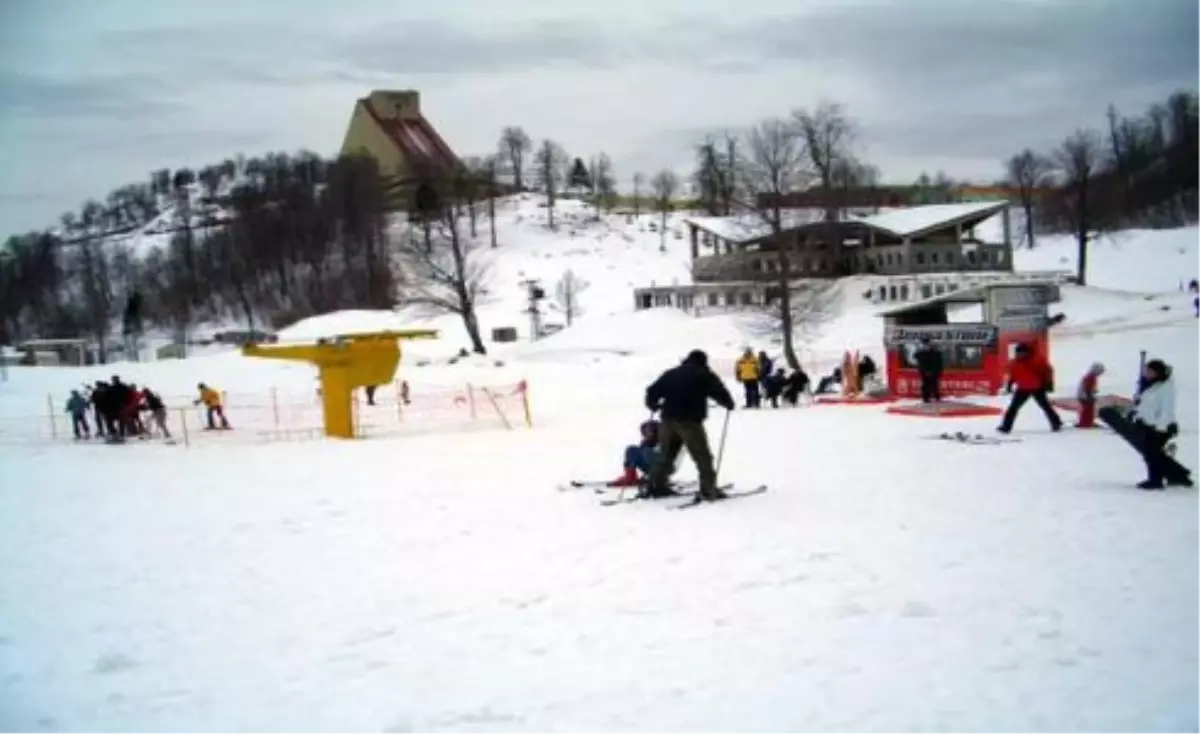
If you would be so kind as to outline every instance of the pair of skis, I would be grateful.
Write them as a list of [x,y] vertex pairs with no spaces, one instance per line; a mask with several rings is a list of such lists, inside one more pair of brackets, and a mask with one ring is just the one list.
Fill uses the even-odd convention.
[[[766,485],[759,485],[750,489],[738,490],[733,483],[721,485],[717,488],[726,496],[720,500],[703,500],[698,493],[699,485],[698,481],[692,480],[674,484],[670,487],[677,493],[665,499],[676,500],[663,505],[669,509],[684,509],[704,504],[710,504],[764,493],[768,489]],[[609,482],[599,481],[575,480],[559,487],[559,491],[590,490],[599,495],[610,495],[616,492],[617,497],[605,496],[600,501],[600,506],[611,506],[646,501],[657,501],[658,498],[642,497],[637,486],[617,486]]]

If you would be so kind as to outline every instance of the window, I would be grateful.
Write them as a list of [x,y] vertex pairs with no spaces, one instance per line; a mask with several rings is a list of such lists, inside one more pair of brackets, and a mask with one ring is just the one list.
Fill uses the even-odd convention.
[[933,252],[931,255],[931,264],[936,265],[939,263],[939,256],[937,252]]
[[752,304],[752,295],[749,291],[744,291],[740,293],[740,305],[744,306],[748,306]]
[[[915,263],[918,265],[923,265],[925,260],[923,252],[918,251],[915,255]],[[935,262],[936,260],[936,254],[933,254],[932,257]]]
[[883,301],[887,300],[887,287],[883,285],[879,286],[878,300]]
[[719,293],[709,293],[707,296],[707,305],[711,307],[715,307],[719,305]]
[[946,291],[945,284],[941,283],[937,283],[935,287],[935,294],[939,296],[944,294]]
[[729,291],[725,293],[724,305],[728,306],[732,306],[736,305],[737,301],[737,295],[736,291]]
[[927,283],[920,285],[921,295],[922,299],[926,299],[931,298],[933,294],[931,285]]
[[900,286],[900,299],[907,301],[909,298],[909,288],[907,284]]
[[653,303],[652,295],[648,293],[639,294],[638,302],[639,300],[639,309],[647,309],[652,307]]
[[893,301],[897,299],[897,287],[893,285],[889,287],[889,300],[893,300]]
[[1005,251],[1002,249],[997,249],[995,252],[995,262],[999,265],[1003,265],[1005,258]]

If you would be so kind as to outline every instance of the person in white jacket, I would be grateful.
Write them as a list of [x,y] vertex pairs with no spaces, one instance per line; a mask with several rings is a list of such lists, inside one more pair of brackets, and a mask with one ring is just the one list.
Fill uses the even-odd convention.
[[1143,453],[1149,477],[1137,487],[1147,490],[1159,490],[1164,488],[1163,463],[1167,460],[1164,450],[1169,440],[1178,433],[1175,414],[1175,390],[1170,368],[1160,359],[1152,359],[1145,364],[1140,389],[1131,418],[1142,432],[1145,449]]

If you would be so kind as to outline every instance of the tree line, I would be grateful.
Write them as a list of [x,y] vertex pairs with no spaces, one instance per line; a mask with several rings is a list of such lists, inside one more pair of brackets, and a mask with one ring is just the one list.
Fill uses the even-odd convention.
[[1127,228],[1173,228],[1197,222],[1200,152],[1197,147],[1198,101],[1195,91],[1178,91],[1139,114],[1128,117],[1109,105],[1106,129],[1082,128],[1075,130],[1053,149],[1041,152],[1026,148],[1008,158],[1006,182],[1015,189],[1025,214],[1024,245],[1035,247],[1038,233],[1069,233],[1075,236],[1078,249],[1077,280],[1086,285],[1088,244],[1104,232]]

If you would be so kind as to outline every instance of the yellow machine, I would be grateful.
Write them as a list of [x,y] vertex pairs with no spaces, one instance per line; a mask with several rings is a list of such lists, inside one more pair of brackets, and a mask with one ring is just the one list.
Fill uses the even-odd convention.
[[404,330],[354,334],[319,340],[314,344],[292,345],[266,345],[250,344],[243,347],[243,355],[250,357],[308,362],[319,368],[325,434],[330,437],[354,438],[352,395],[355,388],[385,384],[393,380],[401,358],[400,339],[437,339],[437,330]]

